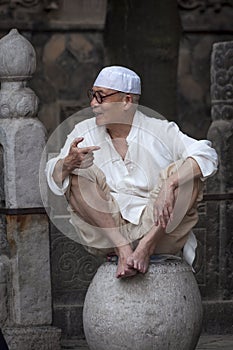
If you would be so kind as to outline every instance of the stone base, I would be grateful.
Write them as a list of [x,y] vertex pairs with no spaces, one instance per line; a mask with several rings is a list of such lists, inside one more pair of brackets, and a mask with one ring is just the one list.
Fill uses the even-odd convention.
[[203,320],[203,332],[210,334],[233,334],[233,300],[214,300],[212,301],[203,301],[203,309],[204,313]]
[[10,350],[60,350],[61,348],[60,342],[61,336],[61,330],[57,328],[47,326],[49,327],[8,327],[3,329],[3,333]]

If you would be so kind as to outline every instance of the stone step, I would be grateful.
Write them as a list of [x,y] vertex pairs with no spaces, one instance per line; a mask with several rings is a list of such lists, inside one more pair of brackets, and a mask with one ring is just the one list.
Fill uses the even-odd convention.
[[[233,348],[233,335],[216,335],[202,334],[199,340],[198,346],[197,346],[196,350],[232,350]],[[62,343],[62,350],[88,350],[88,348],[87,344],[85,340],[75,339],[71,340],[63,340]]]

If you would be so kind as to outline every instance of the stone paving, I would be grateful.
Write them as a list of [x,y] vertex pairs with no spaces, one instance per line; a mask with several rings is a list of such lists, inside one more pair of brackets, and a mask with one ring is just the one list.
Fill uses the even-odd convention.
[[[196,349],[197,350],[233,350],[233,334],[231,335],[211,335],[203,334],[200,338],[198,345]],[[63,342],[62,350],[88,350],[87,343],[83,340],[71,340],[73,341],[69,341]]]
[[198,345],[196,349],[197,350],[233,350],[233,334],[231,335],[205,335],[203,334],[200,338]]

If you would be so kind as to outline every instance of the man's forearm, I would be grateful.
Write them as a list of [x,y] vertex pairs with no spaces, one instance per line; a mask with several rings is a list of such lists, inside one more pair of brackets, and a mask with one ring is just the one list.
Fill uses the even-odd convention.
[[[174,173],[167,177],[163,182],[158,196],[155,202],[154,207],[154,219],[156,225],[160,224],[164,228],[166,228],[169,221],[172,220],[174,208],[177,198],[178,191],[176,191],[178,188],[183,186],[203,176],[200,168],[198,164],[195,159],[191,158],[187,158],[179,168],[174,170]],[[189,199],[189,193],[186,193],[186,194]]]
[[56,164],[52,175],[54,180],[59,187],[62,187],[62,184],[66,177],[69,176],[70,172],[70,171],[64,163],[64,159],[60,159]]
[[200,168],[197,162],[193,158],[189,157],[185,161],[174,174],[173,174],[166,180],[169,185],[175,189],[184,184],[197,178],[199,178],[203,176]]

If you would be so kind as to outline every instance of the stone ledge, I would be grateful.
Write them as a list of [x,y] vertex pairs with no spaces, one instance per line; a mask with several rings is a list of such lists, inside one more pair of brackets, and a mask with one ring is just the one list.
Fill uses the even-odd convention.
[[61,336],[61,330],[57,328],[49,326],[45,327],[7,327],[2,330],[7,343],[10,349],[11,350],[60,350],[61,348],[60,342]]
[[233,335],[216,335],[202,334],[198,343],[196,350],[232,350],[233,348]]

